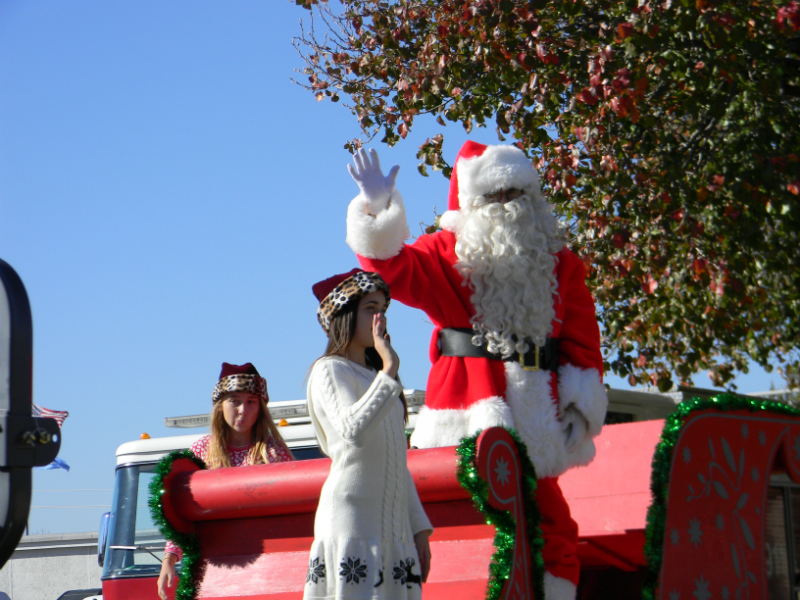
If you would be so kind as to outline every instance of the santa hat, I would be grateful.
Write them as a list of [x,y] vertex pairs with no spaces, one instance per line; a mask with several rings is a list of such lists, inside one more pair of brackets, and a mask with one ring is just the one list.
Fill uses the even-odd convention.
[[357,301],[368,294],[378,291],[383,291],[386,297],[386,305],[387,309],[391,297],[389,287],[378,273],[368,272],[356,268],[348,272],[333,276],[317,283],[312,286],[312,291],[320,304],[317,311],[318,320],[327,334],[332,319],[337,314],[351,301]]
[[460,219],[459,210],[463,207],[473,207],[476,197],[496,192],[500,190],[519,189],[538,197],[540,192],[538,175],[530,160],[518,146],[489,146],[468,140],[462,147],[457,157],[451,174],[448,201],[448,211],[442,215],[440,222],[444,229],[453,230]]
[[257,370],[250,362],[243,365],[234,365],[227,363],[222,363],[222,367],[218,382],[215,384],[212,394],[212,401],[215,405],[222,397],[225,393],[241,392],[254,394],[266,402],[269,400],[267,390],[266,380],[259,374]]

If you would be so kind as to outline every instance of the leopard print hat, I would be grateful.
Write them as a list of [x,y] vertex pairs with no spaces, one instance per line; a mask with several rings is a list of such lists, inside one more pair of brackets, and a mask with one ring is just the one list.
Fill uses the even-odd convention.
[[250,363],[243,365],[232,365],[228,363],[223,363],[219,379],[214,388],[212,394],[212,403],[216,404],[224,394],[232,392],[242,392],[254,394],[268,403],[269,400],[266,381],[258,372],[256,368]]
[[312,291],[320,303],[317,312],[318,319],[324,331],[328,333],[331,321],[350,301],[357,301],[369,294],[378,291],[382,291],[386,294],[387,309],[391,298],[389,287],[379,274],[373,272],[369,272],[356,268],[347,273],[335,275],[312,286]]

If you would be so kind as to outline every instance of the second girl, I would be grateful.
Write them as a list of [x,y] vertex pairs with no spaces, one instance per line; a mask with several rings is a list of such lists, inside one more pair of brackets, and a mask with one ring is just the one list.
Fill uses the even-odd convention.
[[399,360],[386,333],[385,312],[390,300],[389,288],[378,274],[356,270],[336,276],[312,286],[319,301],[318,318],[328,337],[327,349],[312,368],[307,389],[308,407],[321,450],[333,460],[330,473],[323,487],[315,519],[314,535],[305,587],[304,599],[419,599],[430,565],[429,536],[432,530],[407,467],[407,439],[405,433],[407,408],[397,376]]

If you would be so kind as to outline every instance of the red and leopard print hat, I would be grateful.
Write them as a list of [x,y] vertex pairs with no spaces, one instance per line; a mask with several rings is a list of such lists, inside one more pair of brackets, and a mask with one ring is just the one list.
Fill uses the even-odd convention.
[[222,367],[219,379],[214,388],[212,394],[212,403],[215,404],[221,399],[224,394],[232,392],[240,392],[251,393],[256,395],[268,403],[269,400],[266,381],[258,372],[256,368],[250,363],[243,365],[234,365],[227,363],[222,363]]
[[328,333],[331,321],[350,301],[357,301],[368,294],[378,291],[382,291],[386,294],[387,309],[391,298],[389,287],[379,274],[355,268],[349,272],[336,275],[312,285],[312,291],[320,304],[317,311],[317,317],[324,331]]

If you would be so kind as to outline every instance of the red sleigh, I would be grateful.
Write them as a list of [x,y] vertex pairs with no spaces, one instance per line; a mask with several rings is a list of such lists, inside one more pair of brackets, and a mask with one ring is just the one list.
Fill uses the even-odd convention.
[[[597,456],[590,466],[571,470],[559,480],[580,531],[581,600],[649,598],[668,600],[748,600],[790,596],[796,590],[794,557],[800,553],[789,519],[800,507],[800,494],[792,491],[793,482],[800,482],[800,413],[783,405],[722,395],[713,400],[684,403],[670,419],[607,426],[596,440]],[[172,473],[164,479],[163,510],[173,528],[195,535],[202,574],[195,590],[200,598],[301,599],[317,499],[330,465],[327,460],[205,471],[185,459],[174,461]],[[409,466],[425,508],[436,530],[431,540],[434,561],[423,595],[427,600],[482,599],[488,597],[519,600],[537,597],[539,560],[535,522],[521,516],[526,510],[526,473],[512,436],[503,429],[486,430],[468,451],[448,448],[409,451]],[[459,473],[484,485],[483,503],[506,517],[497,518],[475,509],[476,487],[459,483]],[[513,526],[494,543],[501,521]]]
[[[199,551],[194,581],[183,581],[182,595],[207,599],[238,598],[252,600],[301,598],[308,565],[308,553],[313,535],[313,520],[319,494],[331,464],[328,459],[228,469],[204,470],[187,458],[177,458],[162,483],[161,508],[169,525],[179,534],[195,536]],[[506,430],[496,428],[485,431],[474,444],[476,460],[468,466],[463,459],[460,472],[455,447],[409,451],[409,464],[419,495],[436,530],[431,542],[434,558],[432,570],[424,589],[426,599],[484,599],[490,579],[489,566],[496,549],[493,544],[495,525],[486,524],[487,517],[476,509],[470,493],[459,483],[457,472],[466,478],[478,472],[487,484],[488,495],[483,499],[501,513],[508,512],[512,544],[494,561],[504,579],[495,582],[497,599],[533,600],[532,555],[522,501],[523,477],[517,445]]]

